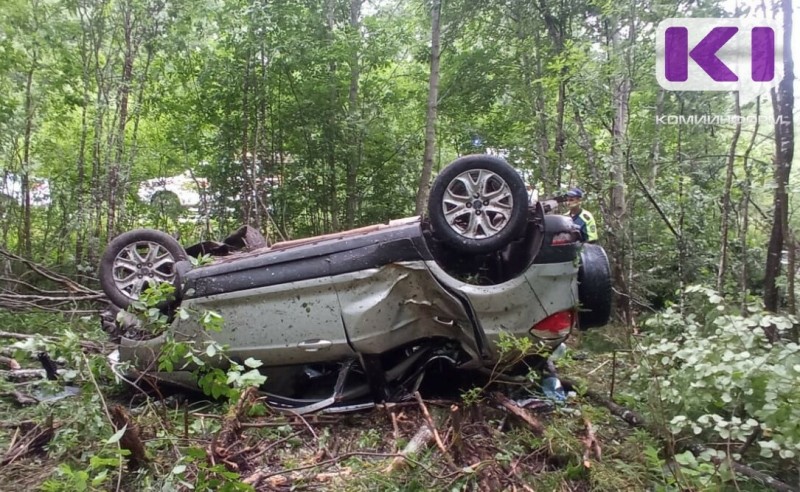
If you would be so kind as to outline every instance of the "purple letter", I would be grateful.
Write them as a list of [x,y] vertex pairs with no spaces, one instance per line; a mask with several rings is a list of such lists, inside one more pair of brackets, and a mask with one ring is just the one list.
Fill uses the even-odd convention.
[[666,29],[665,34],[665,76],[668,81],[673,82],[685,82],[688,78],[688,29],[684,27],[671,27]]
[[754,27],[751,33],[751,70],[752,80],[758,82],[767,82],[773,80],[774,76],[774,32],[772,28],[768,27]]
[[717,51],[738,32],[738,28],[734,27],[715,27],[711,32],[702,39],[691,51],[689,55],[712,79],[718,82],[733,82],[738,81],[737,75],[730,70],[716,55]]

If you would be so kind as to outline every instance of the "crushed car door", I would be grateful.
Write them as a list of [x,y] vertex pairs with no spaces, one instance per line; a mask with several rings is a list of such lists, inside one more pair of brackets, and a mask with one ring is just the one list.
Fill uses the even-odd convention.
[[206,309],[218,312],[224,319],[224,327],[221,332],[209,334],[220,343],[229,345],[231,355],[244,360],[250,356],[261,361],[267,366],[340,360],[354,355],[347,342],[336,293],[329,277],[325,276],[274,285],[241,290],[192,299],[184,303],[195,309]]

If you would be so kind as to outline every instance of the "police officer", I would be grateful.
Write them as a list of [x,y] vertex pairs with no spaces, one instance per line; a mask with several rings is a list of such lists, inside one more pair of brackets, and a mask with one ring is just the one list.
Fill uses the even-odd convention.
[[581,207],[582,200],[584,193],[580,188],[576,187],[569,190],[566,194],[566,202],[569,208],[569,215],[572,219],[574,223],[580,227],[583,242],[593,243],[597,241],[598,237],[596,222],[592,214]]

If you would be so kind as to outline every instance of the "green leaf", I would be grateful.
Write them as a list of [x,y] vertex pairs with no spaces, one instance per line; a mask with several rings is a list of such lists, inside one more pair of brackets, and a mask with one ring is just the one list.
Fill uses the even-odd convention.
[[229,371],[227,374],[226,384],[232,384],[238,382],[240,378],[241,374],[237,371]]
[[119,430],[106,441],[107,444],[115,444],[121,439],[125,432],[127,428],[127,423],[124,427]]
[[255,369],[262,366],[264,364],[259,360],[257,360],[251,357],[244,361],[244,365],[252,369]]
[[187,469],[186,465],[182,464],[179,464],[174,467],[171,472],[172,475],[179,475],[183,473]]
[[204,449],[197,447],[189,447],[185,452],[187,456],[196,459],[206,459],[206,452]]
[[91,483],[93,487],[98,487],[107,479],[108,475],[108,470],[102,470],[92,481]]
[[697,461],[694,455],[689,451],[687,451],[682,453],[675,455],[675,460],[680,464],[686,466],[697,466]]
[[265,382],[267,378],[261,374],[257,369],[253,369],[243,374],[238,379],[237,383],[242,386],[252,386],[256,387],[260,386]]

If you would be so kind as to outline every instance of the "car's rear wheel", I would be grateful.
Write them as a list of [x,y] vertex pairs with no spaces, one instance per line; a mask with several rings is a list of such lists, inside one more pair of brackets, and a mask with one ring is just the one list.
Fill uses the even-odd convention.
[[612,292],[610,268],[607,256],[603,248],[594,244],[584,244],[581,251],[581,264],[578,272],[579,292],[579,329],[584,330],[591,328],[603,326],[608,323],[611,314]]
[[528,197],[522,177],[503,159],[487,155],[470,155],[455,160],[438,175],[432,187],[428,203],[428,213],[434,235],[454,248],[469,254],[485,253],[501,249],[514,239],[520,236],[527,222]]
[[101,259],[99,273],[101,287],[113,304],[124,309],[139,298],[142,292],[149,287],[168,282],[179,289],[176,263],[186,259],[186,253],[180,244],[172,237],[162,232],[148,229],[140,229],[121,234],[109,243]]

